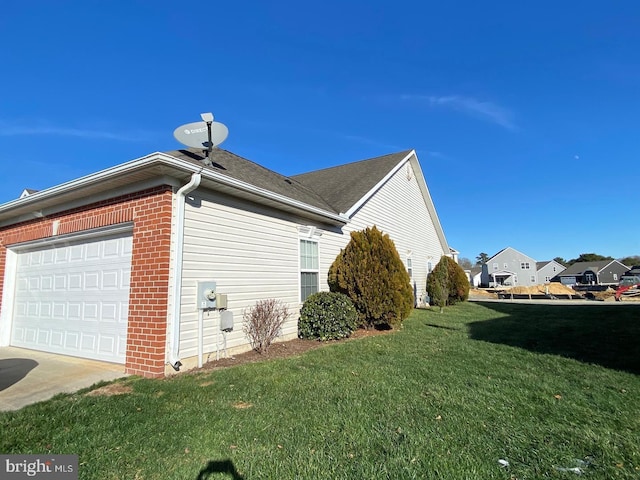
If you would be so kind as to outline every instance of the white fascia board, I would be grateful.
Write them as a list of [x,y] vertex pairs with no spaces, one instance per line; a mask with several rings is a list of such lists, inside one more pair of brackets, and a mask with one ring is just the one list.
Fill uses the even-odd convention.
[[204,178],[256,195],[329,219],[333,222],[344,224],[348,223],[349,219],[342,215],[327,211],[253,185],[232,178],[211,170],[160,152],[156,152],[145,156],[50,188],[33,194],[27,197],[11,201],[0,206],[0,213],[18,207],[22,207],[55,197],[65,192],[99,183],[137,170],[146,166],[152,166],[156,164],[163,164],[190,173],[201,173]]
[[363,204],[367,202],[380,188],[392,178],[395,173],[398,172],[411,156],[415,154],[413,150],[405,157],[391,170],[372,188],[357,202],[344,214],[346,217],[350,218],[361,208]]
[[51,198],[68,191],[100,182],[137,169],[146,164],[154,157],[163,154],[156,152],[104,170],[84,176],[32,194],[28,196],[11,201],[4,204],[0,205],[0,213],[18,206],[25,206],[31,203],[36,203],[43,200]]

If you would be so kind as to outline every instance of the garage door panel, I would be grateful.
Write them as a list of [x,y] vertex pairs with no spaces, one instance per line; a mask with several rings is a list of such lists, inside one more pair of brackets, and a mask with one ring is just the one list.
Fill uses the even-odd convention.
[[125,363],[132,238],[130,233],[116,236],[67,243],[63,245],[51,245],[18,254],[12,340],[13,345],[97,359]]
[[113,351],[116,349],[116,345],[117,339],[113,336],[101,335],[99,341],[98,350],[103,353],[108,353]]
[[80,336],[79,332],[71,331],[65,331],[65,339],[64,350],[72,352],[79,350],[80,342]]
[[84,287],[85,291],[88,290],[99,290],[100,284],[100,280],[101,272],[98,270],[89,272],[85,272],[84,277]]
[[99,319],[98,310],[99,312],[99,307],[98,302],[84,302],[83,307],[83,322],[97,322]]
[[96,351],[97,347],[97,335],[89,333],[82,333],[81,336],[80,350],[85,353],[91,354]]
[[37,344],[42,346],[46,346],[49,345],[50,341],[50,331],[44,330],[38,330],[37,333]]
[[64,346],[65,332],[62,330],[52,330],[51,333],[51,343],[50,341],[51,346],[57,348],[61,349],[65,347]]

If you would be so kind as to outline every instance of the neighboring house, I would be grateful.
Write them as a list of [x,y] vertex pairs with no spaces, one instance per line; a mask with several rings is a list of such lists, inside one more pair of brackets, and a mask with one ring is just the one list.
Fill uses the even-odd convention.
[[546,283],[550,283],[554,277],[556,277],[567,268],[554,260],[550,261],[536,262],[537,275],[538,283],[541,284]]
[[575,263],[559,274],[554,280],[559,281],[565,285],[617,285],[623,274],[629,270],[628,267],[616,260],[602,260],[604,261],[586,262],[581,262]]
[[38,190],[30,189],[26,188],[28,189],[24,189],[19,198],[24,198],[28,196],[38,192]]
[[640,266],[633,266],[626,272],[621,276],[620,281],[620,285],[629,285],[640,284]]
[[198,288],[200,281],[216,282],[215,292],[227,295],[228,309],[234,316],[234,330],[228,334],[227,344],[231,353],[250,349],[242,327],[242,312],[260,299],[276,298],[288,305],[291,315],[282,330],[281,338],[296,338],[299,307],[307,296],[319,290],[327,290],[327,272],[338,252],[348,244],[351,232],[375,225],[392,238],[418,295],[425,291],[427,273],[443,255],[452,255],[414,151],[407,151],[291,177],[283,176],[219,148],[212,152],[213,166],[204,166],[201,151],[191,149],[152,154],[0,205],[0,346],[11,345],[123,364],[123,372],[148,376],[161,376],[184,363],[186,368],[219,351],[219,311],[199,311]]
[[482,286],[489,287],[502,285],[507,286],[528,286],[538,284],[536,261],[530,257],[508,246],[490,258],[482,267],[481,282]]

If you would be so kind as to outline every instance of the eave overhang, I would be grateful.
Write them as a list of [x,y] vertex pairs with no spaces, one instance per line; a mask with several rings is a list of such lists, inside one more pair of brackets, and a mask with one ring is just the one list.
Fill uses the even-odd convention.
[[334,226],[342,226],[350,220],[344,215],[322,209],[227,176],[205,166],[179,159],[163,153],[157,152],[59,185],[58,185],[0,205],[0,227],[6,226],[42,217],[107,198],[152,186],[166,184],[176,187],[187,183],[193,173],[199,173],[203,176],[200,188],[209,189],[290,213],[294,215]]

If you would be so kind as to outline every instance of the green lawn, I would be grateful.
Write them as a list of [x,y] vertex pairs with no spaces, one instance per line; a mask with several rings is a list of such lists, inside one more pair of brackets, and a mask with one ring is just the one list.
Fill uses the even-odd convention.
[[505,303],[469,303],[446,309],[442,315],[436,311],[415,311],[399,332],[326,346],[296,358],[265,362],[164,380],[131,378],[122,382],[132,388],[131,393],[114,396],[63,395],[19,411],[0,414],[0,453],[67,453],[80,455],[80,479],[243,479],[511,479],[574,478],[577,474],[559,469],[580,467],[586,479],[640,478],[640,305],[543,306]]

